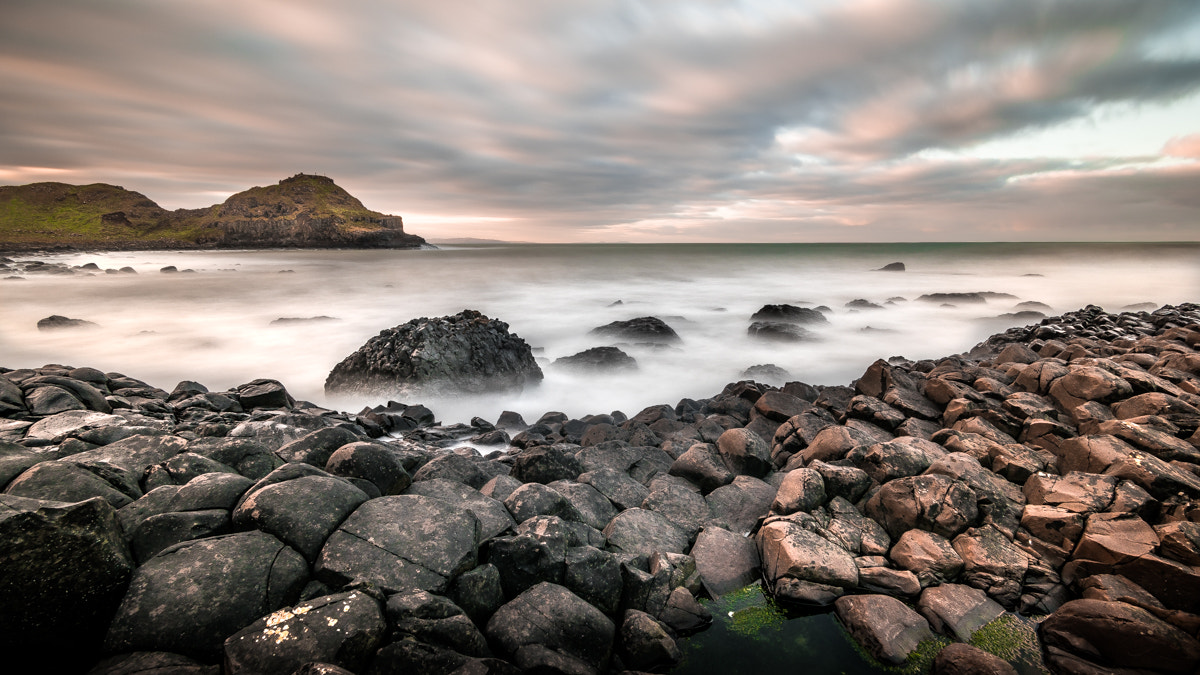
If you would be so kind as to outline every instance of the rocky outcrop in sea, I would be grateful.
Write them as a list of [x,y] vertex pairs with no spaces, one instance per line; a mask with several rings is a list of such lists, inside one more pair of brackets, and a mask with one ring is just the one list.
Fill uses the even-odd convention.
[[221,393],[187,380],[168,390],[116,373],[57,365],[0,372],[0,643],[13,662],[36,662],[49,672],[312,673],[597,673],[668,670],[680,657],[679,642],[713,620],[703,601],[761,581],[780,605],[832,612],[862,649],[881,664],[898,664],[932,651],[934,673],[1013,672],[993,644],[975,639],[1019,615],[1037,618],[1044,665],[1053,673],[1194,673],[1200,657],[1200,305],[1113,314],[1091,307],[994,336],[966,353],[932,361],[880,360],[849,386],[736,382],[709,398],[577,418],[551,411],[529,424],[517,414],[444,426],[423,406],[391,402],[350,415],[293,399],[280,381],[258,379]]

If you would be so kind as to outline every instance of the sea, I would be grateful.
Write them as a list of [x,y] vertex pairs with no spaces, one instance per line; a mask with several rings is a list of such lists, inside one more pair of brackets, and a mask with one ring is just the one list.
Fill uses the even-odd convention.
[[[756,378],[777,385],[793,380],[822,385],[849,384],[877,359],[898,356],[916,360],[962,353],[992,334],[1036,319],[1008,316],[1030,308],[1052,316],[1093,303],[1111,311],[1200,300],[1200,243],[942,243],[934,244],[743,244],[563,245],[499,244],[439,247],[435,250],[281,250],[97,252],[9,256],[104,269],[134,268],[136,274],[27,275],[0,280],[0,367],[23,368],[53,363],[120,372],[169,390],[182,380],[195,380],[217,392],[260,377],[280,380],[294,397],[351,413],[382,400],[325,396],[323,384],[331,368],[380,331],[416,318],[445,316],[470,308],[502,321],[532,346],[546,377],[539,386],[514,393],[472,396],[410,396],[401,402],[428,405],[442,423],[465,422],[476,416],[494,421],[502,410],[513,410],[531,421],[552,410],[576,417],[619,410],[631,415],[650,405],[714,396],[751,366],[771,364],[787,372],[786,377]],[[669,347],[623,345],[639,368],[610,374],[581,374],[555,366],[554,360],[613,342],[589,332],[600,325],[643,316],[659,316],[682,337]],[[826,308],[827,323],[810,327],[813,340],[794,343],[766,341],[747,335],[751,316],[767,303]],[[54,314],[97,323],[91,330],[38,331],[37,321]],[[989,293],[985,303],[923,301],[925,293]],[[895,261],[905,264],[904,272],[877,271]],[[849,307],[862,299],[880,308]]]
[[[792,379],[819,385],[849,384],[878,358],[932,359],[969,350],[987,336],[1037,319],[1010,316],[1022,310],[1054,315],[1093,304],[1115,312],[1200,300],[1200,243],[958,243],[934,244],[474,245],[422,250],[322,250],[97,252],[11,257],[106,269],[133,268],[137,274],[28,275],[0,280],[0,367],[22,368],[54,363],[120,372],[169,390],[182,380],[199,381],[217,392],[257,378],[277,378],[297,398],[351,413],[381,400],[326,396],[322,386],[331,368],[380,331],[419,317],[445,316],[470,308],[504,321],[533,347],[546,377],[539,386],[510,394],[450,397],[431,395],[403,400],[428,405],[442,423],[466,422],[476,415],[493,421],[504,409],[518,412],[531,422],[549,410],[575,417],[619,410],[631,415],[649,405],[713,396],[751,366],[771,364],[788,372],[771,385]],[[922,670],[885,668],[865,657],[829,612],[798,614],[775,607],[769,598],[755,588],[707,604],[716,618],[712,628],[682,642],[683,660],[673,674],[768,671],[860,674]],[[659,316],[682,337],[667,347],[623,346],[639,363],[635,371],[583,375],[554,366],[554,360],[611,342],[590,333],[597,326],[642,316]],[[811,327],[813,340],[794,343],[765,342],[747,335],[752,314],[768,303],[826,309],[827,323]],[[1043,672],[1033,634],[1036,619],[1021,619],[1008,637],[1010,659],[1023,675]],[[93,329],[39,332],[38,320],[55,314],[97,323]],[[921,300],[931,293],[986,293],[983,303]],[[878,271],[896,261],[905,265],[903,272]]]

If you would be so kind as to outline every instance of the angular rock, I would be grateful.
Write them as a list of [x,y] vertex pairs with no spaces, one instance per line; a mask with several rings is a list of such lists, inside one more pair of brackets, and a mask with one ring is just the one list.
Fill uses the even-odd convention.
[[717,598],[725,594],[745,587],[759,578],[760,563],[758,550],[753,539],[739,535],[719,527],[709,526],[701,530],[691,550],[704,587],[711,597]]
[[922,593],[918,605],[919,611],[929,622],[933,630],[948,636],[960,642],[968,642],[976,631],[1005,613],[1004,608],[990,598],[981,590],[969,586],[956,584],[944,584],[925,589]]
[[905,532],[911,529],[924,529],[950,539],[975,523],[978,516],[977,496],[966,484],[941,475],[923,475],[896,479],[885,484],[866,504],[865,512],[882,525],[893,539],[897,539]]
[[427,496],[463,506],[475,515],[480,525],[480,541],[485,540],[503,533],[516,525],[504,504],[485,496],[478,491],[459,483],[438,479],[433,479],[413,484],[406,494]]
[[858,569],[852,556],[844,550],[798,524],[785,519],[775,519],[767,522],[758,532],[756,539],[765,578],[773,589],[781,580],[787,578],[829,586],[851,589],[858,585]]
[[230,531],[230,516],[228,511],[220,509],[184,512],[171,512],[154,515],[144,520],[134,532],[130,533],[130,546],[138,563],[143,563],[170,546],[187,541],[225,534]]
[[924,618],[895,598],[883,595],[856,595],[840,597],[834,604],[837,616],[857,642],[872,656],[884,664],[897,665],[903,664],[921,641],[932,638],[933,634]]
[[491,653],[483,636],[468,616],[449,599],[417,590],[398,593],[389,597],[386,606],[387,619],[396,636],[409,635],[426,644],[452,649],[464,655],[487,658]]
[[826,502],[825,484],[821,474],[813,468],[800,468],[788,472],[781,483],[771,506],[772,511],[781,515],[785,515],[799,511],[810,511]]
[[672,522],[685,532],[690,540],[694,539],[708,517],[708,504],[697,488],[687,481],[671,476],[655,479],[650,485],[650,491],[640,508],[658,513]]
[[752,530],[759,519],[769,511],[777,493],[776,489],[768,483],[749,476],[739,476],[730,484],[713,490],[705,497],[710,515],[710,522],[738,533],[746,533]]
[[635,609],[630,609],[625,612],[619,631],[619,650],[624,664],[637,670],[650,670],[668,667],[678,663],[682,654],[675,642],[661,623],[649,614]]
[[[534,482],[545,484],[560,480],[575,480],[585,469],[571,452],[559,446],[542,446],[527,449],[516,456],[513,462],[511,476],[525,483]],[[577,446],[566,446],[572,448],[577,448]]]
[[482,624],[504,603],[504,597],[499,570],[493,565],[485,563],[456,577],[450,586],[448,595],[474,622]]
[[693,445],[675,460],[669,470],[670,475],[681,477],[696,485],[706,494],[733,481],[735,473],[729,469],[716,447],[708,443],[699,443]]
[[1070,667],[1072,656],[1094,665],[1096,671],[1126,668],[1168,673],[1192,673],[1200,662],[1200,643],[1193,637],[1157,618],[1145,610],[1123,603],[1079,598],[1066,603],[1039,625],[1039,636],[1048,649],[1048,664],[1052,667]]
[[615,555],[591,546],[577,546],[568,548],[564,560],[565,566],[562,581],[563,586],[610,616],[618,611],[624,585],[620,563]]
[[480,523],[471,512],[462,506],[423,496],[401,495],[369,500],[357,508],[328,538],[314,566],[314,576],[333,587],[340,587],[356,581],[371,581],[383,589],[397,591],[415,588],[443,594],[452,578],[476,565]]
[[962,570],[964,565],[963,560],[955,550],[949,540],[934,533],[916,529],[912,529],[905,532],[891,549],[889,556],[897,565],[916,574],[924,587],[943,583],[955,579]]
[[656,552],[682,553],[688,548],[688,538],[686,533],[666,518],[654,512],[639,508],[632,508],[620,513],[605,527],[604,532],[610,550],[621,553],[650,555]]
[[559,654],[593,672],[605,670],[611,657],[616,630],[612,621],[597,609],[561,586],[543,582],[527,590],[500,608],[487,623],[486,633],[489,639],[502,653],[523,668],[537,657],[537,650],[542,649]]
[[965,584],[982,589],[1004,606],[1013,607],[1019,597],[1024,579],[1030,563],[1029,556],[1016,546],[999,530],[990,525],[971,529],[955,538],[951,544],[965,563],[961,578]]
[[569,500],[552,488],[538,483],[525,483],[511,492],[503,503],[518,524],[534,516],[547,515],[557,516],[565,520],[581,522],[584,518]]

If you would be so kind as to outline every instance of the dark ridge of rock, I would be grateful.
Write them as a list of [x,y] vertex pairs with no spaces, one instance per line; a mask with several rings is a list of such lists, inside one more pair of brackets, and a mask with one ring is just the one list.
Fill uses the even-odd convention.
[[680,337],[666,322],[656,317],[649,316],[636,318],[624,321],[617,321],[592,329],[589,334],[631,341],[637,343],[672,343],[680,341]]
[[272,320],[269,325],[290,325],[312,323],[317,323],[335,321],[340,321],[340,318],[321,315],[312,317],[283,317]]
[[751,321],[759,321],[804,324],[817,324],[828,323],[826,317],[820,312],[814,309],[797,307],[787,304],[769,305],[762,307],[751,316]]
[[906,271],[906,265],[902,262],[894,262],[885,265],[875,271],[901,272]]
[[979,304],[986,303],[987,299],[984,294],[976,292],[939,292],[937,293],[923,294],[917,298],[917,301],[941,303],[956,303]]
[[70,318],[59,315],[52,315],[42,319],[37,322],[37,327],[39,331],[47,331],[77,328],[97,328],[98,324],[86,320]]
[[591,348],[573,355],[556,359],[552,364],[556,367],[577,371],[594,372],[636,370],[638,366],[636,360],[617,347],[605,346]]
[[420,389],[470,393],[521,389],[538,383],[544,378],[528,344],[518,336],[508,331],[508,324],[472,310],[465,310],[456,315],[438,318],[421,318],[382,332],[334,367],[325,383],[326,394],[390,395]]
[[863,310],[873,310],[884,309],[884,307],[880,305],[865,299],[855,299],[845,303],[844,306],[850,309]]
[[790,372],[774,364],[758,364],[750,367],[744,370],[739,374],[739,378],[760,381],[770,384],[782,384],[792,377]]
[[778,321],[755,321],[747,328],[747,335],[756,339],[780,342],[797,342],[815,340],[815,336],[808,330],[794,323]]

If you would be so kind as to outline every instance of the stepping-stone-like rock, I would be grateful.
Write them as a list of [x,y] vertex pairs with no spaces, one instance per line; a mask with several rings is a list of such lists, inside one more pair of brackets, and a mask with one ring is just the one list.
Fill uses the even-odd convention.
[[61,461],[48,461],[37,463],[11,481],[5,490],[5,494],[32,499],[65,502],[77,502],[98,497],[109,503],[114,509],[118,509],[132,502],[133,498],[119,490],[110,483],[94,473],[71,462]]
[[252,531],[182,543],[162,552],[138,568],[109,628],[104,648],[109,651],[168,651],[213,661],[221,655],[225,638],[262,616],[295,601],[308,579],[308,566],[302,556],[269,534]]
[[1109,602],[1091,599],[1080,599],[1067,602],[1041,623],[1038,633],[1047,650],[1047,664],[1053,668],[1063,668],[1071,672],[1088,672],[1072,665],[1077,659],[1091,664],[1093,672],[1123,668],[1170,673],[1192,673],[1200,663],[1200,641],[1141,608],[1120,602]]
[[956,584],[943,584],[925,589],[922,593],[918,605],[919,610],[929,622],[933,630],[946,635],[960,642],[967,642],[976,631],[1004,614],[1004,608],[990,598],[981,590],[968,586]]
[[544,650],[563,658],[581,672],[605,672],[611,657],[616,630],[612,621],[597,609],[562,586],[544,582],[530,588],[497,610],[487,624],[486,633],[493,645],[524,670],[545,659]]
[[701,530],[691,551],[703,584],[709,595],[715,598],[740,589],[756,581],[759,577],[760,564],[758,551],[754,540],[715,526],[709,526]]
[[858,569],[854,559],[847,551],[785,517],[769,521],[757,532],[756,539],[765,578],[773,589],[777,587],[781,580],[789,578],[812,583],[848,589],[856,587],[858,583]]
[[609,550],[621,553],[651,555],[656,552],[673,553],[683,553],[687,548],[689,541],[686,533],[666,518],[652,511],[634,507],[619,514],[606,526],[603,532],[608,542]]
[[293,673],[306,663],[321,662],[357,671],[366,667],[388,628],[377,599],[361,591],[351,591],[319,597],[292,607],[283,608],[261,618],[224,640],[224,671],[227,675],[269,673]]
[[331,534],[351,513],[367,500],[367,494],[346,481],[328,476],[313,475],[271,484],[252,491],[233,513],[233,523],[239,527],[251,527],[272,534],[298,551],[309,561],[315,560]]
[[933,635],[926,620],[899,600],[885,595],[853,595],[840,597],[834,604],[837,616],[854,639],[872,656],[884,664],[895,665],[903,664],[922,640],[931,639]]
[[922,475],[895,479],[882,486],[868,502],[865,509],[866,513],[880,523],[894,539],[898,539],[903,533],[911,529],[921,529],[930,531],[947,538],[953,537],[975,523],[978,516],[977,496],[966,484],[942,475]]
[[397,591],[416,588],[442,594],[454,577],[476,565],[479,528],[477,517],[464,507],[433,498],[415,495],[400,495],[369,500],[360,506],[329,536],[314,566],[314,575],[335,587],[358,581],[370,581],[386,591]]
[[482,541],[498,535],[515,526],[515,522],[503,503],[485,496],[477,490],[460,483],[439,479],[417,482],[407,490],[406,494],[427,496],[463,506],[474,514],[480,523],[480,540]]
[[[100,497],[71,504],[0,495],[0,541],[4,542],[0,560],[0,641],[11,653],[37,654],[38,667],[48,672],[81,672],[94,660],[108,624],[121,601],[134,569],[134,562],[127,547],[114,509]],[[72,648],[64,649],[67,640]]]
[[954,539],[952,545],[963,560],[964,566],[961,578],[964,583],[982,589],[1004,606],[1013,607],[1019,596],[1030,559],[1026,553],[1016,546],[998,529],[991,525],[968,530]]

